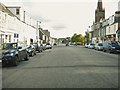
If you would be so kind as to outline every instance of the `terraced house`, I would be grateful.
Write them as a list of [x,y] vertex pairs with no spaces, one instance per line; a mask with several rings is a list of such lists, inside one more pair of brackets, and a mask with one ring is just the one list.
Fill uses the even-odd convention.
[[[1,3],[0,4],[0,45],[4,43],[15,42],[17,42],[24,45],[30,45],[28,44],[36,42],[43,43],[43,41],[47,43],[48,42],[53,42],[53,38],[49,40],[50,36],[50,32],[47,30],[48,33],[44,33],[46,32],[42,29],[41,28],[40,24],[41,22],[34,19],[30,17],[28,13],[20,6],[8,6],[8,7]],[[48,34],[49,32],[49,36]]]
[[91,43],[95,43],[94,44],[101,42],[108,41],[120,41],[119,38],[119,34],[118,36],[119,30],[118,28],[120,27],[120,12],[118,11],[115,12],[115,14],[110,16],[109,18],[105,19],[105,11],[102,7],[102,0],[98,0],[98,6],[96,11],[95,12],[95,23],[94,21],[92,26],[91,24],[91,29],[90,33],[91,37]]

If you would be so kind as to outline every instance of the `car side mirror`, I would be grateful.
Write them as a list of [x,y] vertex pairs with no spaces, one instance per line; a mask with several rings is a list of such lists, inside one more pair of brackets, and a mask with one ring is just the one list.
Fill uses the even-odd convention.
[[18,46],[18,49],[22,49],[21,45],[19,48]]

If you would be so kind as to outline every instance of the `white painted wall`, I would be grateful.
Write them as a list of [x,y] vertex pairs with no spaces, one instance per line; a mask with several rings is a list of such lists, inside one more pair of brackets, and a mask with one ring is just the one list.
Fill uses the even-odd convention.
[[[11,35],[11,42],[17,42],[17,38],[14,38],[14,34],[17,33],[15,34],[19,34],[19,43],[29,44],[28,45],[30,44],[30,38],[34,40],[35,43],[36,41],[36,29],[32,27],[31,26],[26,24],[19,20],[15,17],[13,17],[9,15],[6,13],[0,12],[0,27],[1,25],[0,30],[6,31],[4,32],[7,32],[3,34],[7,35]],[[27,40],[27,43],[25,43],[25,40]],[[8,40],[7,41],[8,43]]]
[[20,8],[20,14],[18,15],[16,15],[16,8],[19,8],[17,7],[12,7],[14,8],[10,7],[11,8],[8,7],[9,10],[15,15],[22,21],[24,21],[24,8],[23,10],[20,6],[19,10]]
[[118,28],[118,23],[113,24],[106,27],[106,35],[116,34],[116,32]]
[[27,39],[27,45],[31,44],[30,43],[30,38],[34,40],[32,41],[36,41],[36,29],[20,21],[17,21],[18,25],[17,29],[16,30],[19,34],[19,42],[21,43],[22,42],[23,43],[24,41],[24,44]]

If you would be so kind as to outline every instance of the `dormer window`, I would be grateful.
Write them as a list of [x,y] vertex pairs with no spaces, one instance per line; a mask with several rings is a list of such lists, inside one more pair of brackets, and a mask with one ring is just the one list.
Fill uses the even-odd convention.
[[16,10],[16,15],[19,15],[20,12],[18,7]]

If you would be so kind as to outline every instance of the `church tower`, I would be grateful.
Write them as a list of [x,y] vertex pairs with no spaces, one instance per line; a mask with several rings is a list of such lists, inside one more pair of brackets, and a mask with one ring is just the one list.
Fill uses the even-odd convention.
[[95,11],[95,23],[100,21],[101,19],[105,19],[105,9],[103,9],[102,0],[98,0],[97,7],[97,9]]

